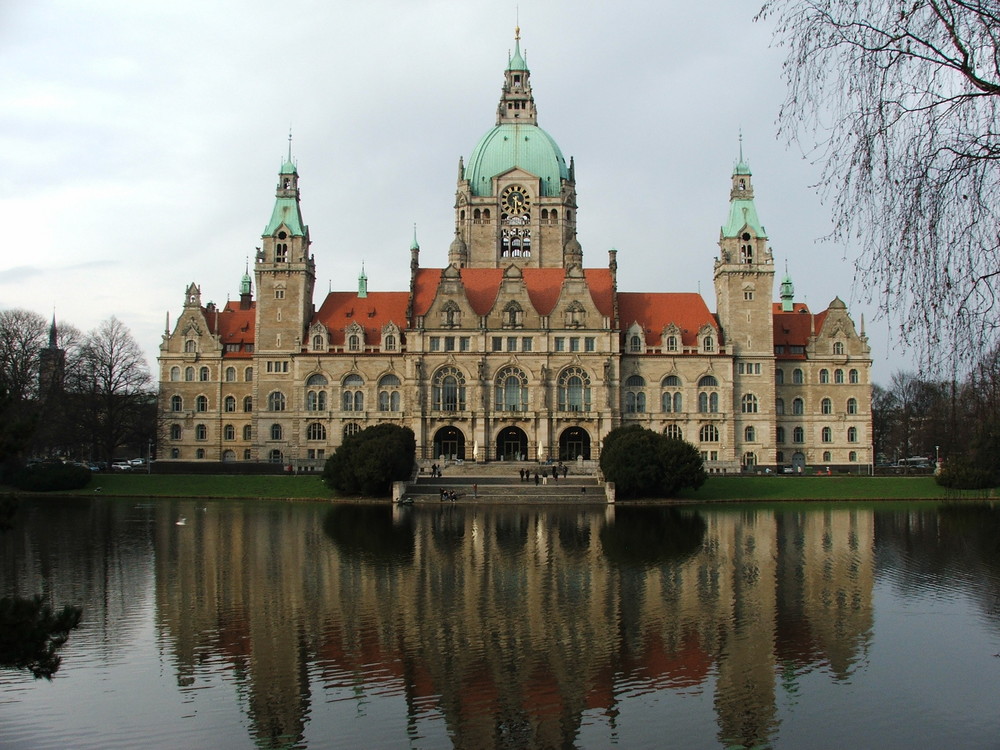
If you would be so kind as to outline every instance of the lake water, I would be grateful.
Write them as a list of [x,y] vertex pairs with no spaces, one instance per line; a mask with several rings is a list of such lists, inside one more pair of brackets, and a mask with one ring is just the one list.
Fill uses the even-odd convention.
[[823,504],[772,506],[534,508],[447,506],[401,508],[313,503],[94,500],[26,500],[10,531],[0,533],[0,596],[42,594],[53,606],[80,605],[84,618],[61,651],[62,665],[51,681],[0,668],[0,748],[609,748],[831,748],[1000,747],[1000,510],[983,505]]

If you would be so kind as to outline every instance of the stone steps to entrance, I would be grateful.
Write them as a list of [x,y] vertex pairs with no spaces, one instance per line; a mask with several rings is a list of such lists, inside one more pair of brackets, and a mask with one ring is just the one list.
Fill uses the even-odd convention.
[[[448,465],[439,477],[432,477],[428,474],[420,475],[412,482],[408,483],[398,497],[411,499],[415,503],[442,502],[442,490],[455,493],[459,502],[514,503],[606,503],[605,487],[594,474],[569,474],[554,480],[551,474],[552,466],[540,466],[535,463],[504,462],[504,465],[490,464]],[[532,478],[524,482],[518,473],[519,469],[530,469]],[[534,471],[539,471],[538,485],[534,480]],[[543,477],[541,471],[544,467],[549,473]]]

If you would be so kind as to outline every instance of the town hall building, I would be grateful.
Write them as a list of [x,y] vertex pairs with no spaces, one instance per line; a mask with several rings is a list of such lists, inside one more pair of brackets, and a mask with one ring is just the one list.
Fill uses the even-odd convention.
[[734,169],[713,271],[717,310],[712,311],[700,293],[632,292],[618,290],[618,254],[612,249],[600,265],[587,266],[577,231],[576,165],[538,124],[530,77],[517,40],[506,70],[495,124],[460,164],[454,203],[454,240],[432,256],[438,266],[424,266],[415,237],[411,248],[409,289],[369,293],[363,272],[356,290],[330,292],[316,299],[314,254],[300,205],[299,174],[290,152],[279,172],[274,207],[252,266],[242,279],[238,301],[203,304],[200,286],[191,282],[172,331],[168,322],[159,353],[160,460],[186,462],[269,462],[302,469],[318,469],[346,436],[385,421],[409,427],[416,435],[418,460],[597,460],[604,437],[619,425],[638,424],[697,445],[710,472],[760,471],[815,466],[861,471],[872,463],[870,345],[838,297],[818,313],[797,301],[786,273],[774,302],[775,260],[755,205],[751,171],[741,153]]

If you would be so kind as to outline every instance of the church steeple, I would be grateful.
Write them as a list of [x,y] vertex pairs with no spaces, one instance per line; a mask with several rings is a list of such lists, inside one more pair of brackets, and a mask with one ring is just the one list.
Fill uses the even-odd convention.
[[780,285],[780,290],[781,308],[783,312],[790,312],[794,310],[794,287],[786,266],[785,274]]
[[505,123],[521,123],[537,125],[537,114],[530,86],[530,73],[520,50],[520,29],[515,27],[515,48],[505,72],[505,80],[497,115],[497,125]]

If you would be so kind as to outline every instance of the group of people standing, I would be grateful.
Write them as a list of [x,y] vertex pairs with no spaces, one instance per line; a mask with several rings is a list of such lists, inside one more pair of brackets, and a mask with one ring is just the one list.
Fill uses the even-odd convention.
[[[543,469],[541,476],[536,469],[533,473],[531,469],[523,468],[519,470],[521,482],[534,480],[535,485],[540,484],[540,479],[548,474],[548,470]],[[558,481],[560,474],[565,479],[568,474],[568,467],[561,463],[551,466],[551,475],[554,481]]]

